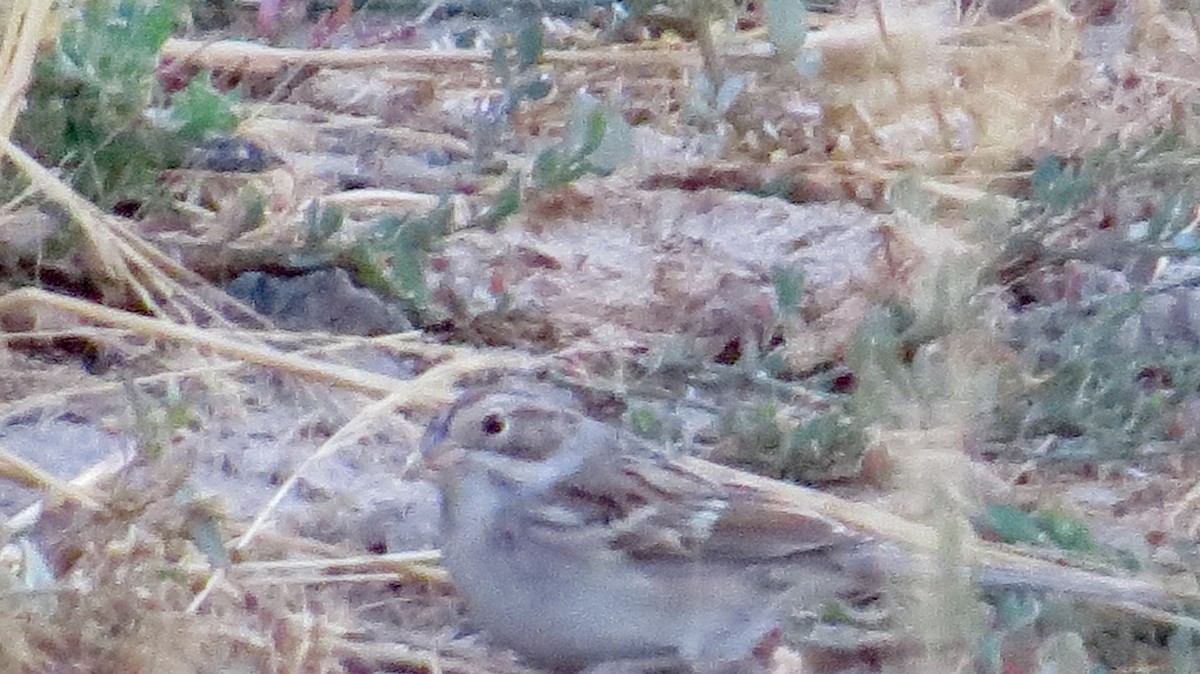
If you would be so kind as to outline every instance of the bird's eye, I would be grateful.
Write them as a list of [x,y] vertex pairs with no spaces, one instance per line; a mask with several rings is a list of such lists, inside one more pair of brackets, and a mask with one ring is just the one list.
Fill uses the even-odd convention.
[[504,432],[507,426],[505,419],[499,413],[492,413],[485,416],[481,422],[481,431],[488,435],[497,435]]

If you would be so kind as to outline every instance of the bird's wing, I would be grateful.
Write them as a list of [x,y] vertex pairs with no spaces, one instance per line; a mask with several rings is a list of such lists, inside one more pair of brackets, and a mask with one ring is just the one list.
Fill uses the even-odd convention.
[[866,539],[842,524],[817,513],[801,515],[778,506],[776,499],[751,487],[719,485],[687,469],[666,456],[602,424],[584,420],[571,440],[591,449],[575,471],[558,481],[551,492],[542,494],[538,505],[530,510],[532,533],[565,542],[574,536],[600,538],[601,548],[647,561],[662,560],[708,559],[744,563],[779,561],[794,556],[853,545]]

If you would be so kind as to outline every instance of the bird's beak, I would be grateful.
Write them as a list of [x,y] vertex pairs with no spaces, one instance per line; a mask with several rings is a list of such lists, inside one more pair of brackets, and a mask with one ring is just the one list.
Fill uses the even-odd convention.
[[467,452],[464,448],[450,446],[443,444],[436,447],[431,451],[424,453],[419,464],[420,477],[433,480],[439,475],[446,475],[463,463],[467,456]]
[[439,475],[445,475],[464,460],[466,454],[465,450],[445,442],[449,429],[449,415],[445,415],[430,424],[420,444],[419,456],[406,473],[406,477],[433,481],[437,481]]

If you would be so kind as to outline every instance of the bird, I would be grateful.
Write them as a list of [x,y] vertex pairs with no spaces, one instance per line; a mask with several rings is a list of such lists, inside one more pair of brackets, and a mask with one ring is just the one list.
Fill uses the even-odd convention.
[[[772,660],[784,623],[797,607],[817,608],[830,599],[862,601],[911,579],[930,578],[929,556],[937,542],[935,531],[888,511],[747,474],[651,445],[620,428],[590,416],[580,398],[567,389],[525,377],[505,377],[468,389],[427,428],[420,452],[421,470],[441,493],[443,561],[475,624],[493,642],[512,649],[532,665],[559,672],[629,671],[684,671],[705,674],[756,674],[778,670]],[[963,544],[962,570],[982,587],[1067,595],[1141,616],[1150,622],[1196,630],[1198,623],[1177,608],[1200,605],[1200,593],[1121,573],[1109,574],[1024,554],[1010,547],[976,541]]]
[[442,559],[474,622],[494,642],[513,649],[532,665],[558,671],[578,671],[616,662],[637,662],[710,671],[742,671],[760,661],[778,637],[781,619],[796,601],[811,606],[822,597],[851,592],[861,579],[881,573],[871,559],[872,537],[819,513],[797,513],[778,507],[778,500],[758,489],[720,484],[685,467],[669,452],[588,415],[572,392],[541,382],[506,383],[469,390],[429,427],[420,453],[423,467],[442,493]]

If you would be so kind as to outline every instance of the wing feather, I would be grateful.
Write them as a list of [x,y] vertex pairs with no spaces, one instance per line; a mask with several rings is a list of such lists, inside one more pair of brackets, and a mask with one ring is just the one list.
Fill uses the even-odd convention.
[[747,564],[778,562],[789,557],[856,545],[867,540],[833,519],[787,511],[769,496],[749,487],[720,485],[694,473],[627,434],[587,418],[579,418],[570,441],[589,448],[588,455],[571,474],[560,480],[532,511],[531,526],[547,539],[581,536],[603,536],[601,548],[642,560],[723,560]]

